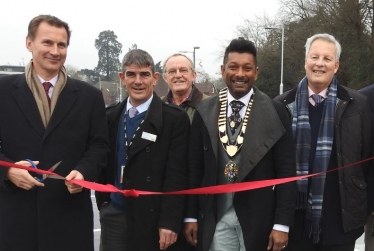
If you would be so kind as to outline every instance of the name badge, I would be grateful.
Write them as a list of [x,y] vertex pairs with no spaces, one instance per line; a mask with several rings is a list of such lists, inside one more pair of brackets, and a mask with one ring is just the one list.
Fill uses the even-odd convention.
[[141,138],[154,142],[156,141],[157,135],[151,134],[152,133],[143,132]]

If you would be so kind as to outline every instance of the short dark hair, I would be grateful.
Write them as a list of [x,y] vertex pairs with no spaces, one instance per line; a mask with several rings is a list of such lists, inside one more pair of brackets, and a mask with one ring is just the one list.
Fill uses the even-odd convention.
[[242,53],[248,53],[253,55],[255,60],[255,64],[257,65],[257,50],[253,42],[249,40],[244,39],[243,37],[238,37],[240,38],[234,39],[232,40],[226,49],[224,55],[223,64],[224,66],[227,62],[228,54],[233,52]]
[[30,41],[34,41],[37,29],[41,22],[47,22],[49,25],[54,26],[59,28],[63,28],[66,30],[68,39],[67,40],[67,44],[68,46],[70,41],[71,31],[67,23],[54,16],[48,15],[41,15],[34,17],[30,22],[28,28],[28,34],[27,36],[32,40]]
[[155,67],[153,59],[149,53],[143,50],[139,49],[133,49],[135,50],[130,50],[124,57],[122,61],[122,72],[126,72],[126,67],[132,64],[134,64],[140,67],[150,67],[152,71],[153,75],[155,72]]

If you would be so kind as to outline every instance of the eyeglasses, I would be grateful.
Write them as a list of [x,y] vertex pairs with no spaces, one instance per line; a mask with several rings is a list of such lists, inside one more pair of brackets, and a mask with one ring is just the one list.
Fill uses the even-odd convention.
[[180,68],[177,70],[178,69],[171,69],[166,72],[167,74],[171,76],[175,76],[177,74],[178,70],[179,72],[181,75],[185,75],[189,73],[190,70],[187,68]]

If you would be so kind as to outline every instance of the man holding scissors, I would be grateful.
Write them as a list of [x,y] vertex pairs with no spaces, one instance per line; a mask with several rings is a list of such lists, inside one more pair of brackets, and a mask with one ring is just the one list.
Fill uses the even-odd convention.
[[19,169],[0,167],[0,250],[15,251],[23,250],[36,251],[75,251],[93,251],[93,214],[90,196],[90,191],[67,182],[72,179],[95,181],[98,175],[105,165],[108,150],[106,118],[102,93],[86,83],[69,78],[63,65],[65,61],[70,38],[70,31],[68,24],[55,17],[41,14],[30,21],[26,41],[27,48],[32,54],[32,61],[26,66],[25,74],[0,77],[0,160],[26,165],[35,164],[37,168],[47,170],[62,160],[55,172],[66,178],[65,182],[51,179]]

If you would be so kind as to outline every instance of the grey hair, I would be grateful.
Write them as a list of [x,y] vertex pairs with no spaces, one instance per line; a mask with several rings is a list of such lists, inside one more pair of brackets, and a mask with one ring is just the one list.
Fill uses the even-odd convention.
[[126,53],[122,61],[122,71],[125,72],[127,66],[134,64],[140,67],[150,67],[152,71],[153,75],[155,72],[155,67],[153,59],[149,53],[143,50],[139,49],[133,49]]
[[336,62],[338,62],[340,57],[341,51],[342,50],[341,47],[340,43],[335,39],[335,37],[329,34],[325,33],[321,34],[316,34],[311,37],[307,39],[305,46],[306,49],[305,58],[306,59],[310,50],[311,45],[314,41],[319,40],[321,40],[332,43],[335,45],[335,54]]
[[163,67],[164,75],[166,72],[166,68],[165,70],[166,64],[169,60],[170,58],[178,56],[182,56],[186,58],[190,63],[191,67],[190,67],[192,71],[195,71],[193,63],[191,59],[185,55],[180,53],[175,53],[171,55],[165,60],[164,59]]

